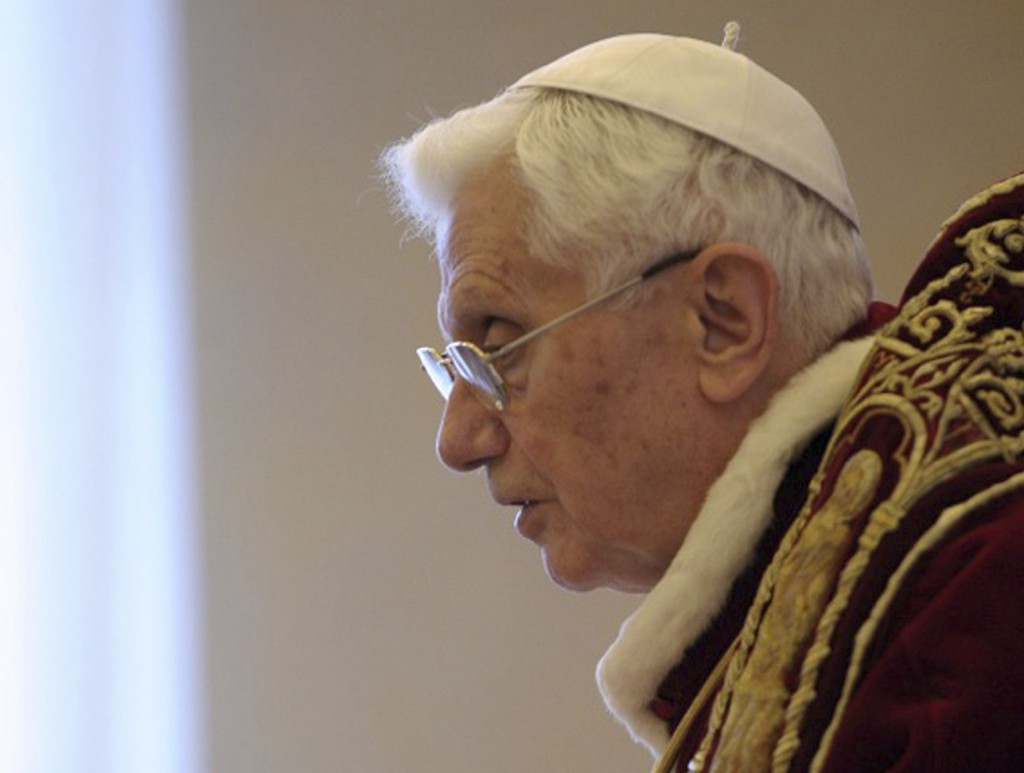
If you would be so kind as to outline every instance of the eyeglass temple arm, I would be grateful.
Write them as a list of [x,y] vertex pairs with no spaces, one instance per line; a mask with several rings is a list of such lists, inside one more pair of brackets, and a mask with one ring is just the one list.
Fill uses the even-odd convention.
[[513,350],[525,344],[554,327],[604,302],[613,297],[630,289],[666,269],[679,263],[692,260],[701,250],[691,250],[674,254],[650,266],[638,276],[620,285],[597,296],[584,304],[557,317],[504,346],[487,354],[488,362],[498,359]]
[[664,270],[682,262],[687,262],[695,258],[703,250],[699,249],[694,249],[673,254],[647,268],[640,276],[640,280],[645,280],[650,278]]

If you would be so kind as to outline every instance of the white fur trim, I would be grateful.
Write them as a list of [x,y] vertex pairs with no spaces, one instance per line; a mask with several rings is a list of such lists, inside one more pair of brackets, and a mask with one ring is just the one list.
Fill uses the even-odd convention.
[[598,686],[610,711],[628,728],[634,740],[643,744],[655,755],[660,754],[669,739],[665,723],[647,709],[662,680],[720,611],[733,583],[752,558],[754,549],[771,520],[773,496],[791,461],[836,415],[849,394],[860,367],[875,339],[871,337],[840,344],[799,373],[774,397],[765,412],[754,421],[732,460],[708,493],[705,503],[668,570],[634,613],[624,623],[615,642],[600,661],[597,671]]

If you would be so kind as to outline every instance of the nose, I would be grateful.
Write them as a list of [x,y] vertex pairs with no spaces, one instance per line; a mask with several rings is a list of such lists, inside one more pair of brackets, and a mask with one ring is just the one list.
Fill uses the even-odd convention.
[[447,402],[438,431],[437,442],[437,454],[444,464],[455,471],[466,472],[475,469],[504,454],[508,448],[509,436],[500,414],[485,407],[472,393],[470,389],[461,379],[457,379]]

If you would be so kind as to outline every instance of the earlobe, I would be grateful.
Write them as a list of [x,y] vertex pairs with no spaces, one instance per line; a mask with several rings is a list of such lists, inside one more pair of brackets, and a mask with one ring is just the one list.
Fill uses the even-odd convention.
[[698,302],[703,337],[699,344],[699,386],[706,399],[717,404],[728,404],[740,399],[759,383],[766,371],[776,347],[778,287],[774,272],[763,253],[750,245],[739,243],[724,243],[713,246],[700,255],[696,287],[700,290]]

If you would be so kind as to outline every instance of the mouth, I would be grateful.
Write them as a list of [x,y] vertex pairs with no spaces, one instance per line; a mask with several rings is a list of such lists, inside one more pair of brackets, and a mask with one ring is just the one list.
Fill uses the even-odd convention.
[[521,500],[511,503],[519,508],[516,514],[514,524],[516,529],[522,536],[531,541],[536,542],[540,536],[541,530],[541,523],[536,513],[539,503],[534,500]]
[[496,494],[492,494],[493,499],[498,505],[508,507],[515,507],[519,508],[528,507],[536,504],[537,500],[524,497],[502,496]]

